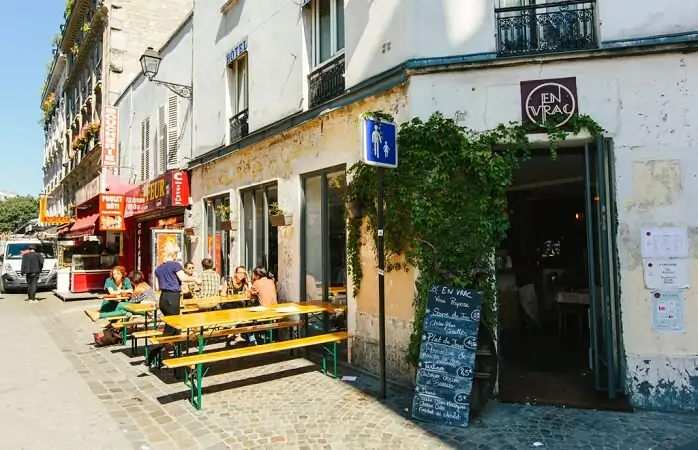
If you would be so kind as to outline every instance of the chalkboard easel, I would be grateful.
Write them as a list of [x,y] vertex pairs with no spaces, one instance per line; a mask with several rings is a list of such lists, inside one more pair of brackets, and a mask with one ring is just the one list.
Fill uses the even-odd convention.
[[430,289],[427,301],[422,339],[412,411],[414,419],[452,426],[466,427],[469,421],[470,405],[470,397],[472,389],[482,302],[482,296],[477,291],[433,284]]

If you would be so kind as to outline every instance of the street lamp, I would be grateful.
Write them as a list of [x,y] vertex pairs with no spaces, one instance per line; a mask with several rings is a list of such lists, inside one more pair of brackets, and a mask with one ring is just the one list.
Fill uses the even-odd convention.
[[164,86],[179,96],[185,98],[191,99],[193,94],[193,90],[191,86],[184,85],[157,80],[155,78],[159,70],[159,68],[162,58],[152,47],[148,47],[140,58],[140,62],[142,70],[142,74],[149,80],[154,82],[158,85]]

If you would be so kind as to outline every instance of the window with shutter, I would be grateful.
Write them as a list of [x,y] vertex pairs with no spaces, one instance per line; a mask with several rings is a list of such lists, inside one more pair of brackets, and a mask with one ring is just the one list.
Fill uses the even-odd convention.
[[168,99],[167,109],[168,109],[167,136],[167,165],[169,169],[174,169],[178,168],[179,162],[179,122],[178,113],[179,101],[177,96],[170,96]]
[[158,175],[167,172],[168,156],[167,144],[168,140],[167,134],[168,134],[165,112],[165,106],[160,106],[158,109],[158,134],[157,143],[158,147],[157,158]]
[[144,120],[141,124],[141,181],[145,181],[149,180],[151,176],[150,167],[150,122],[149,118]]

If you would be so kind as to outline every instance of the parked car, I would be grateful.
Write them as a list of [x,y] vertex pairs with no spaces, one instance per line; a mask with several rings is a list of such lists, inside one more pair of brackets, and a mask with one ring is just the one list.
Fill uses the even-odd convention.
[[36,245],[36,251],[40,253],[44,256],[44,265],[37,284],[38,289],[55,289],[57,282],[57,270],[56,247],[53,243],[36,239],[26,238],[25,239],[9,240],[0,245],[0,293],[8,293],[14,291],[26,290],[27,286],[26,279],[21,273],[22,256],[28,249],[31,244]]

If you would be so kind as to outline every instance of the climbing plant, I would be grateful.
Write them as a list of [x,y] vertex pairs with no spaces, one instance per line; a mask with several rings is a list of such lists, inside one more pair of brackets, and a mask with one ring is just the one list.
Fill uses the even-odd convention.
[[[443,284],[476,289],[483,292],[483,318],[490,327],[496,327],[493,254],[505,236],[509,225],[506,194],[520,160],[529,156],[529,127],[521,123],[502,124],[491,130],[479,132],[464,127],[436,112],[426,122],[416,118],[401,126],[398,135],[400,162],[398,168],[384,171],[385,206],[384,231],[387,270],[406,270],[411,266],[418,270],[414,303],[413,333],[406,357],[409,364],[416,365],[418,359],[428,287],[433,284]],[[348,261],[355,294],[359,292],[362,278],[361,253],[363,230],[376,242],[377,233],[376,208],[376,168],[358,162],[349,169],[345,202],[363,206],[364,218],[348,218],[349,224],[347,244]],[[575,115],[562,129],[560,119],[556,117],[549,120],[544,128],[548,136],[551,158],[556,156],[555,145],[566,138],[568,129],[574,135],[585,129],[594,137],[604,131],[589,115]],[[379,111],[364,114],[374,119],[392,121],[392,116]]]

